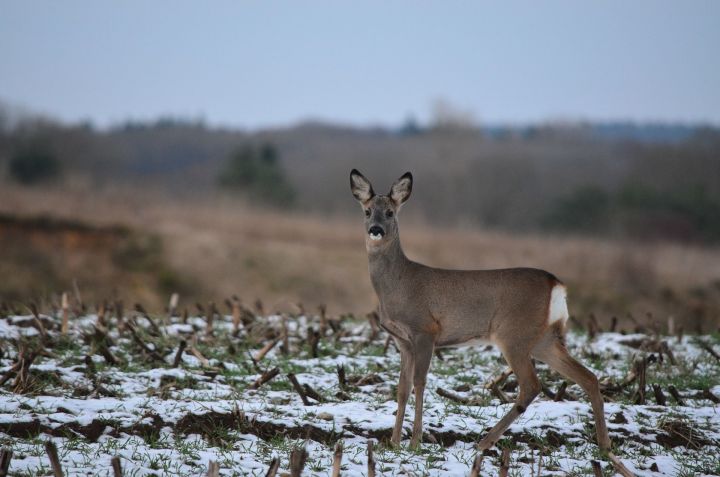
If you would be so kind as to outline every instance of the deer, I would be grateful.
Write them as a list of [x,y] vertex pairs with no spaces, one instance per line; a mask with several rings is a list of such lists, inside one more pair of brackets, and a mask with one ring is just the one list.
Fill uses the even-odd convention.
[[478,444],[481,451],[491,448],[512,423],[522,414],[541,391],[541,385],[533,363],[533,358],[541,361],[557,372],[580,385],[590,399],[595,423],[597,442],[602,451],[610,452],[611,443],[604,416],[604,403],[596,375],[571,356],[565,346],[566,323],[569,318],[566,287],[555,275],[543,270],[532,268],[515,268],[488,270],[454,270],[435,268],[412,261],[406,257],[400,242],[398,213],[411,194],[413,186],[413,175],[408,171],[393,183],[387,195],[376,195],[369,180],[354,168],[350,174],[351,192],[364,211],[365,243],[368,256],[370,279],[379,302],[379,326],[392,336],[400,353],[400,374],[397,389],[397,413],[390,443],[396,447],[400,444],[407,402],[413,386],[415,397],[415,409],[410,446],[417,449],[422,437],[423,399],[428,371],[435,349],[485,343],[495,344],[518,379],[519,391],[515,403]]

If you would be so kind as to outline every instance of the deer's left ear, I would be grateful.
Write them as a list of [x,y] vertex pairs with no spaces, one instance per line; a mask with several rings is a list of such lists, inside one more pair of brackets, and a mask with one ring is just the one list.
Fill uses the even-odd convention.
[[411,172],[407,172],[394,182],[390,190],[389,197],[395,202],[396,206],[402,205],[410,196],[412,190],[413,178]]

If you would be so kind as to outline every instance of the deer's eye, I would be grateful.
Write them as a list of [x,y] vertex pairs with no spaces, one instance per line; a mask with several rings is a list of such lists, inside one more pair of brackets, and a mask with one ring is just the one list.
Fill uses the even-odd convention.
[[366,217],[370,217],[371,213],[370,209],[366,209],[365,211],[365,215]]
[[394,213],[392,210],[388,209],[386,212],[386,217],[391,218],[393,217]]

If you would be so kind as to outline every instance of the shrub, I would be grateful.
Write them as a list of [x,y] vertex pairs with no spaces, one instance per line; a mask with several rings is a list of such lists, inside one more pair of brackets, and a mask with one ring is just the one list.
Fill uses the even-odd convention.
[[616,192],[612,194],[594,186],[588,186],[577,189],[555,201],[544,216],[543,225],[549,228],[579,232],[613,232],[628,236],[644,238],[661,238],[688,241],[716,242],[720,240],[720,197],[711,193],[701,185],[663,189],[632,181],[626,183]]
[[56,179],[60,173],[60,163],[57,158],[48,146],[39,141],[31,141],[18,147],[11,157],[9,164],[9,171],[11,178],[22,184],[29,185],[50,181]]
[[609,194],[596,186],[584,186],[559,199],[552,204],[544,218],[543,223],[546,227],[567,230],[583,231],[585,232],[596,231],[607,225],[611,204]]
[[231,154],[224,168],[221,172],[218,179],[220,186],[244,193],[250,200],[281,206],[291,205],[295,198],[295,191],[286,179],[284,172],[279,161],[279,156],[275,147],[270,144],[264,144],[258,148],[248,145],[241,147]]

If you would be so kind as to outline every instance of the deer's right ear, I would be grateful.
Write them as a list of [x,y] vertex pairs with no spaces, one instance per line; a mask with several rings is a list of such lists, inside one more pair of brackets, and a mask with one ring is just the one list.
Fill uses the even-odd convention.
[[350,183],[352,194],[359,202],[363,203],[369,201],[375,194],[371,184],[357,169],[352,169],[350,176]]

